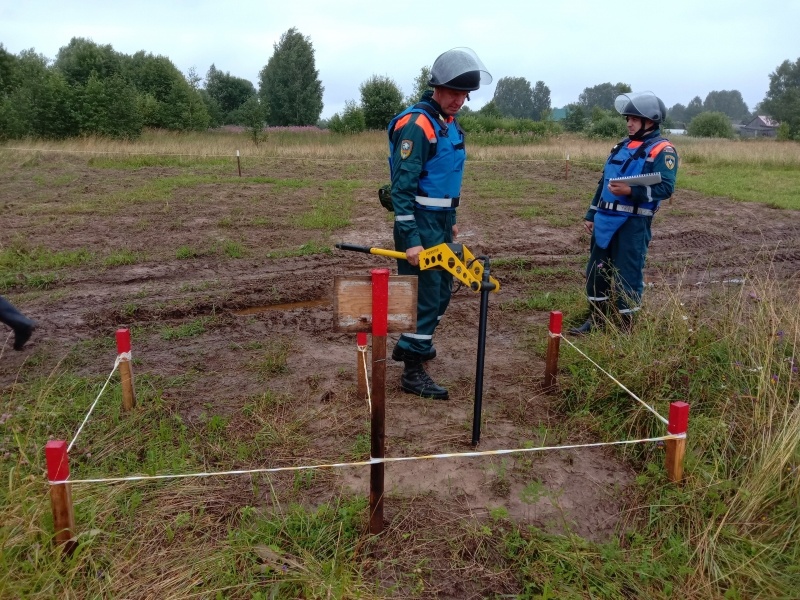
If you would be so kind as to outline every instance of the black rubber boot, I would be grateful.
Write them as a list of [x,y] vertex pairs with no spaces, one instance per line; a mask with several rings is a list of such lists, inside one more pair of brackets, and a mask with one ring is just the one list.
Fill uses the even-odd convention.
[[578,327],[574,327],[568,330],[568,334],[579,336],[587,335],[594,331],[603,329],[605,322],[605,302],[597,303],[592,302],[586,319],[584,323]]
[[442,400],[447,400],[449,397],[448,391],[435,383],[419,361],[406,361],[404,370],[401,379],[401,387],[405,392],[428,398]]
[[574,327],[568,330],[568,334],[578,336],[587,335],[593,331],[597,328],[593,317],[589,317],[583,324],[578,327]]
[[14,350],[21,351],[26,343],[30,338],[36,327],[36,323],[32,320],[24,316],[20,311],[4,298],[0,295],[0,321],[12,328],[15,334],[15,340],[13,346]]

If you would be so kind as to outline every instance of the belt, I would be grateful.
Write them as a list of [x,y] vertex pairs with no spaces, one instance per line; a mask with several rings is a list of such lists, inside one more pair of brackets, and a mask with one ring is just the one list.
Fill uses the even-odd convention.
[[424,207],[443,208],[458,208],[460,201],[460,197],[452,198],[432,198],[424,196],[417,196],[415,198],[415,202],[419,205]]
[[598,208],[601,209],[634,214],[645,216],[653,216],[656,212],[653,210],[647,209],[636,206],[618,204],[601,200],[598,204]]

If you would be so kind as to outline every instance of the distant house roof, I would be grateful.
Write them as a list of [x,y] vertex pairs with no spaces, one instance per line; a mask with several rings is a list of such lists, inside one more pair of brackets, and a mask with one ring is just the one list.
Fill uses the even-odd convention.
[[774,129],[779,127],[780,123],[768,116],[758,115],[745,125],[744,128],[749,129]]

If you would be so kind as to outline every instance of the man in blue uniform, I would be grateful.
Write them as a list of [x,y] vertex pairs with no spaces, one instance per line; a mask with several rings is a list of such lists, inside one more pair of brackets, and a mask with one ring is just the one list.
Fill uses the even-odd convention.
[[454,117],[472,92],[491,82],[491,76],[475,53],[467,48],[455,48],[440,55],[433,64],[429,84],[434,90],[425,92],[420,102],[404,111],[392,120],[388,127],[391,171],[391,196],[395,214],[394,239],[396,250],[406,253],[407,261],[398,260],[398,274],[418,276],[417,331],[401,335],[392,353],[393,360],[403,361],[405,366],[401,380],[402,389],[409,393],[436,399],[448,399],[448,391],[435,383],[423,367],[424,362],[435,357],[433,334],[450,301],[452,276],[444,270],[419,270],[419,255],[423,250],[442,243],[450,243],[457,235],[456,210],[459,205],[464,162],[466,157],[463,131]]
[[15,334],[15,340],[13,346],[14,350],[21,351],[26,343],[30,338],[36,327],[36,323],[24,315],[13,305],[0,295],[0,321],[12,328]]
[[[651,234],[651,222],[662,201],[670,198],[673,193],[678,167],[678,156],[672,144],[660,135],[659,127],[666,115],[665,104],[651,92],[621,94],[615,101],[615,109],[626,117],[628,136],[613,148],[604,168],[604,173],[585,218],[584,226],[591,235],[590,256],[586,271],[586,291],[590,308],[588,317],[582,326],[568,330],[570,334],[583,335],[602,325],[605,319],[613,315],[623,328],[630,329],[635,312],[640,310],[643,287],[643,272]],[[647,174],[651,177],[626,182],[624,178]]]

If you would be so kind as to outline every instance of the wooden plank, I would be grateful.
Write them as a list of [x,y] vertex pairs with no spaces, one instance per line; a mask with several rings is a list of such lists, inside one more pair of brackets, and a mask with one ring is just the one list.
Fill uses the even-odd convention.
[[[338,276],[334,276],[334,330],[338,332],[371,332],[372,308],[372,280],[370,275],[358,276]],[[389,277],[388,320],[387,332],[391,333],[416,332],[418,278],[414,276],[404,276],[396,275]]]

